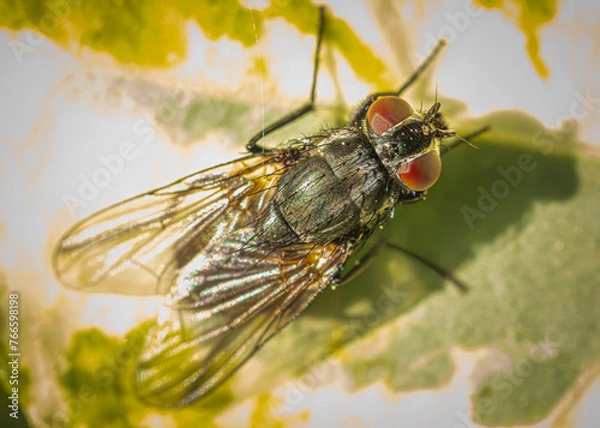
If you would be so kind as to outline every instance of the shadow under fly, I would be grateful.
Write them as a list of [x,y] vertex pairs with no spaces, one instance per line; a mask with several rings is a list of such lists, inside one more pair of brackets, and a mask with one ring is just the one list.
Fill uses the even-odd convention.
[[[155,327],[150,331],[136,369],[135,390],[143,400],[157,406],[180,407],[201,398],[222,384],[274,335],[302,312],[323,288],[344,282],[358,271],[352,267],[342,270],[350,254],[368,239],[374,230],[387,222],[397,204],[421,200],[441,174],[441,141],[456,136],[445,124],[437,101],[427,110],[415,110],[400,96],[432,62],[445,44],[441,40],[405,84],[395,91],[373,93],[364,99],[345,126],[294,140],[276,148],[266,148],[259,142],[266,135],[290,123],[314,109],[320,54],[326,20],[325,8],[320,8],[310,99],[305,104],[265,128],[247,142],[248,155],[180,179],[172,183],[108,207],[76,223],[59,241],[52,259],[55,274],[65,286],[84,291],[144,295],[165,295]],[[444,269],[406,249],[393,244],[380,243],[408,255],[436,270],[463,291],[465,286]]]

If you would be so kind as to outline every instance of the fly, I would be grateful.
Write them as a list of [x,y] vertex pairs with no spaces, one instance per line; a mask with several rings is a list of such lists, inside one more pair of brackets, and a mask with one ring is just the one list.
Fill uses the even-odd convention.
[[[321,44],[325,23],[325,10],[321,8],[309,101],[251,138],[246,146],[249,154],[236,160],[184,177],[170,184],[110,206],[76,223],[61,239],[53,253],[53,268],[61,283],[76,290],[137,295],[165,295],[156,325],[149,333],[137,366],[136,393],[153,405],[174,407],[187,405],[214,390],[246,362],[265,343],[304,310],[320,291],[343,281],[341,272],[350,254],[393,214],[396,204],[421,200],[441,174],[440,141],[456,135],[444,125],[437,101],[428,110],[416,111],[399,96],[412,84],[445,45],[441,40],[409,80],[396,91],[372,93],[363,101],[343,128],[328,130],[269,149],[258,143],[263,137],[313,110]],[[408,250],[389,244],[425,263],[460,286],[448,273]],[[352,267],[345,272],[344,278],[352,277]]]

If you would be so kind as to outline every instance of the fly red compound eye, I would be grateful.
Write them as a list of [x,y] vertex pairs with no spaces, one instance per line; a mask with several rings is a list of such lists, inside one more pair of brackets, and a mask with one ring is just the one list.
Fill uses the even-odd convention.
[[404,184],[412,190],[417,191],[424,191],[433,186],[440,176],[442,165],[440,156],[437,151],[431,151],[404,164],[398,169],[398,175]]
[[385,96],[379,98],[372,103],[367,112],[367,119],[372,129],[375,133],[380,134],[404,120],[413,113],[413,109],[404,99],[394,96]]

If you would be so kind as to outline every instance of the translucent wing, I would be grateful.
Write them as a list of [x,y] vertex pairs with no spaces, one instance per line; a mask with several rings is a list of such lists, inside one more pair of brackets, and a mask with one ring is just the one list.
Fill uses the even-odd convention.
[[289,245],[285,238],[274,238],[265,217],[281,175],[294,161],[279,150],[276,154],[254,155],[186,177],[169,185],[114,205],[81,221],[65,234],[53,255],[53,266],[60,280],[68,286],[87,291],[142,295],[151,294],[167,294],[156,325],[149,335],[145,349],[139,361],[136,391],[142,398],[161,407],[184,405],[202,396],[224,381],[273,335],[286,325],[309,304],[319,291],[332,281],[347,259],[352,245],[348,239],[322,245],[304,244]]
[[256,218],[271,195],[281,172],[285,168],[282,159],[273,155],[251,155],[229,163],[185,177],[171,184],[108,207],[77,223],[63,236],[53,255],[53,267],[60,281],[67,286],[84,291],[107,292],[136,295],[165,294],[171,286],[181,267],[186,265],[205,247]]
[[209,255],[200,255],[183,269],[175,287],[169,295],[159,314],[158,324],[150,334],[138,366],[137,389],[139,395],[148,402],[161,406],[179,406],[188,404],[209,392],[224,381],[261,347],[264,343],[307,307],[317,293],[330,283],[347,259],[351,246],[348,241],[320,246],[305,244],[299,246],[274,248],[269,244],[250,245],[255,229],[251,226],[238,231]]

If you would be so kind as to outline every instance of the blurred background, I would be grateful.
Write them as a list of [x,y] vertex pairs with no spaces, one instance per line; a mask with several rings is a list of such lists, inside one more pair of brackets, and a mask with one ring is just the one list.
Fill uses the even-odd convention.
[[600,254],[599,207],[600,6],[594,1],[327,1],[327,22],[316,113],[267,140],[269,145],[328,126],[340,126],[350,110],[369,92],[397,87],[442,37],[449,43],[433,68],[406,96],[414,106],[432,104],[436,88],[448,121],[462,136],[486,124],[492,130],[474,142],[480,150],[462,146],[444,158],[444,174],[425,202],[398,210],[386,234],[446,267],[470,285],[472,291],[462,296],[435,274],[397,254],[383,254],[355,281],[334,291],[328,289],[302,317],[268,345],[217,394],[184,410],[168,411],[149,408],[136,401],[131,390],[132,368],[144,340],[133,340],[143,322],[154,318],[162,299],[83,294],[61,288],[50,269],[50,255],[61,234],[77,220],[115,202],[240,155],[248,138],[275,118],[304,102],[310,89],[318,5],[308,0],[252,1],[103,2],[67,0],[0,2],[0,282],[2,325],[2,396],[10,391],[8,331],[9,294],[19,294],[19,420],[3,410],[1,426],[211,426],[468,427],[481,426],[596,427],[600,397],[600,332],[598,262]]

